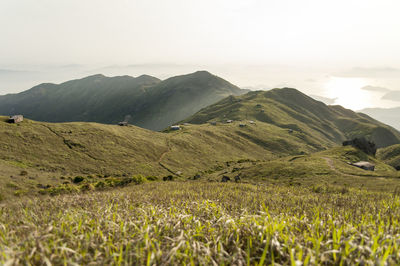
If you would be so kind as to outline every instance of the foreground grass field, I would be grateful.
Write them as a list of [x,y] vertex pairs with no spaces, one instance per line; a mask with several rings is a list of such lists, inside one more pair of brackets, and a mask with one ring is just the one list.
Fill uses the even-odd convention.
[[400,198],[393,192],[370,192],[354,188],[348,189],[316,190],[310,187],[295,187],[262,183],[254,184],[189,181],[185,182],[154,182],[107,191],[64,195],[53,197],[46,196],[22,199],[17,202],[5,202],[0,208],[0,263],[33,265],[50,264],[62,265],[85,264],[105,265],[160,264],[215,264],[258,265],[274,263],[296,265],[334,264],[349,265],[400,264]]

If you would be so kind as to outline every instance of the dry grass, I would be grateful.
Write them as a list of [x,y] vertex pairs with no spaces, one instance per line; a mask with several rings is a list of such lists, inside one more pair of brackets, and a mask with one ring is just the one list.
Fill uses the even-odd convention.
[[226,264],[247,265],[276,263],[296,265],[331,264],[351,265],[356,264],[399,264],[400,218],[400,200],[398,196],[383,192],[375,193],[358,190],[313,192],[311,188],[264,185],[207,183],[194,181],[190,182],[162,182],[150,183],[104,192],[25,199],[0,207],[0,263],[36,265],[49,263],[70,265],[75,264],[127,265],[136,264]]

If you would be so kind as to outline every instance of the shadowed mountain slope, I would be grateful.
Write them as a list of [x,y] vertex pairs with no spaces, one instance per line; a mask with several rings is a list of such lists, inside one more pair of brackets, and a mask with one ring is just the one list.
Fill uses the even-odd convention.
[[90,76],[82,79],[69,81],[58,85],[49,83],[41,84],[21,93],[0,96],[0,115],[22,114],[31,119],[49,122],[65,122],[80,121],[113,124],[126,120],[138,126],[154,130],[162,129],[193,114],[197,111],[231,94],[238,95],[246,92],[224,80],[205,71],[201,71],[191,74],[174,77],[161,81],[156,78],[145,75],[135,78],[129,76],[107,77],[100,75]]
[[254,91],[238,97],[231,96],[222,100],[217,103],[203,109],[183,122],[200,124],[215,121],[222,122],[228,120],[240,120],[244,121],[253,120],[268,123],[281,128],[285,128],[296,134],[306,142],[321,148],[340,143],[345,140],[360,136],[365,136],[376,143],[378,147],[383,147],[395,144],[400,143],[400,133],[394,129],[361,113],[357,113],[339,106],[328,106],[321,102],[315,100],[295,89],[287,88],[275,89],[268,91]]

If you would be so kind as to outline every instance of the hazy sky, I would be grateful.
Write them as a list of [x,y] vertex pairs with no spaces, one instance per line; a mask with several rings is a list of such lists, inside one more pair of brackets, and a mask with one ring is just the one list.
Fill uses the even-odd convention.
[[[338,97],[333,91],[339,90],[334,86],[376,86],[400,91],[400,15],[400,1],[396,0],[213,0],[0,0],[0,94],[28,89],[31,84],[40,80],[57,82],[101,70],[105,73],[138,75],[142,69],[161,78],[194,70],[198,68],[207,69],[240,86],[274,87],[278,85],[294,86],[311,93],[333,98]],[[400,102],[374,103],[383,106],[400,105]],[[361,103],[350,107],[355,108],[366,106]],[[331,79],[342,78],[339,83]],[[364,78],[357,82],[351,78]]]

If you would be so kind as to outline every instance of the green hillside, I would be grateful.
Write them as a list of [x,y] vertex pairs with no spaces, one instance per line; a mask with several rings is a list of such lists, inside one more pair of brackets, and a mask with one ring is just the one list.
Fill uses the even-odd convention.
[[[270,169],[269,163],[275,161],[285,164],[285,157],[310,155],[340,145],[344,139],[365,135],[381,146],[400,142],[399,132],[366,116],[338,106],[327,106],[293,89],[276,89],[268,92],[251,92],[239,97],[230,96],[215,104],[203,109],[187,120],[181,126],[182,130],[172,131],[156,132],[134,126],[121,127],[116,125],[80,122],[66,123],[53,123],[37,122],[26,119],[21,124],[9,124],[6,117],[0,118],[0,181],[3,185],[0,193],[11,194],[20,191],[37,191],[45,185],[56,186],[62,183],[69,183],[74,176],[109,177],[128,177],[136,175],[155,176],[159,179],[169,175],[179,179],[185,179],[199,174],[203,177],[219,179],[220,175],[232,168],[241,168],[255,164],[263,169]],[[164,91],[163,84],[168,88],[181,83],[174,78],[156,86],[157,90]],[[191,76],[185,76],[190,82],[195,82]],[[205,80],[200,76],[208,73],[198,73],[200,80]],[[228,119],[233,119],[233,123],[224,123]],[[214,121],[218,123],[205,123]]]
[[[309,144],[303,142],[295,135],[290,134],[284,129],[266,123],[262,123],[241,129],[237,123],[215,127],[211,125],[191,125],[183,126],[183,130],[166,133],[155,132],[134,126],[123,127],[112,125],[79,122],[71,123],[48,123],[26,120],[19,124],[9,124],[6,117],[2,117],[0,121],[0,165],[2,170],[0,176],[3,184],[11,183],[23,188],[27,183],[31,189],[40,183],[50,184],[64,182],[63,177],[72,177],[77,175],[130,176],[137,174],[162,177],[166,175],[182,176],[186,177],[191,176],[198,172],[222,167],[227,161],[250,160],[266,160],[289,154],[309,153],[317,150],[316,143]],[[21,175],[22,170],[28,172]]]
[[68,122],[79,121],[115,124],[126,119],[131,123],[138,126],[154,130],[160,130],[195,113],[199,110],[231,94],[238,95],[246,92],[224,80],[205,71],[200,71],[192,74],[174,77],[161,81],[156,78],[145,75],[135,78],[129,76],[107,77],[100,75],[91,76],[81,79],[69,81],[58,85],[46,83],[34,87],[22,93],[0,96],[0,115],[22,114],[32,120],[51,122]]
[[381,160],[394,167],[398,170],[400,170],[400,144],[396,144],[398,145],[393,145],[385,148],[379,149],[377,153],[377,157]]
[[[231,167],[228,172],[224,174],[232,178],[240,174],[242,182],[246,182],[255,183],[260,182],[272,185],[280,185],[296,187],[309,187],[328,192],[336,192],[342,189],[356,188],[361,189],[366,189],[370,191],[390,191],[400,186],[400,173],[384,162],[372,156],[370,156],[352,147],[347,146],[345,147],[336,147],[323,151],[307,155],[289,156],[258,163]],[[349,162],[354,163],[359,161],[369,161],[375,165],[375,171],[368,171],[349,165]],[[217,172],[212,174],[209,178],[216,180],[220,179],[221,172]]]
[[243,121],[248,124],[250,120],[267,123],[293,131],[293,134],[309,143],[320,143],[322,148],[330,145],[339,144],[344,140],[360,136],[365,136],[375,142],[379,148],[395,144],[400,143],[400,133],[394,129],[373,119],[366,115],[361,113],[357,113],[339,106],[328,106],[311,98],[295,89],[287,88],[275,89],[268,91],[254,91],[241,96],[231,96],[201,110],[183,122],[200,124],[208,122],[225,122],[228,120]]
[[[181,124],[182,130],[157,132],[134,126],[120,126],[85,122],[63,123],[36,122],[28,119],[18,124],[8,124],[6,116],[0,118],[0,264],[61,265],[91,264],[106,265],[200,264],[253,265],[277,264],[284,265],[341,265],[366,264],[399,265],[399,210],[400,172],[380,160],[349,146],[343,147],[336,144],[342,136],[351,132],[350,124],[336,121],[353,121],[360,133],[372,128],[375,137],[386,137],[387,131],[396,136],[395,131],[363,115],[338,107],[328,108],[305,97],[295,104],[288,101],[289,95],[272,99],[251,93],[239,98],[231,97],[223,101],[226,105],[222,112],[215,108],[214,119],[204,121],[216,121],[234,118],[232,123]],[[377,167],[374,172],[362,170],[347,163],[361,160],[370,161]],[[328,133],[322,134],[318,121],[323,119]],[[256,95],[251,103],[246,97]],[[286,90],[275,90],[276,95]],[[373,130],[381,127],[386,130]]]

